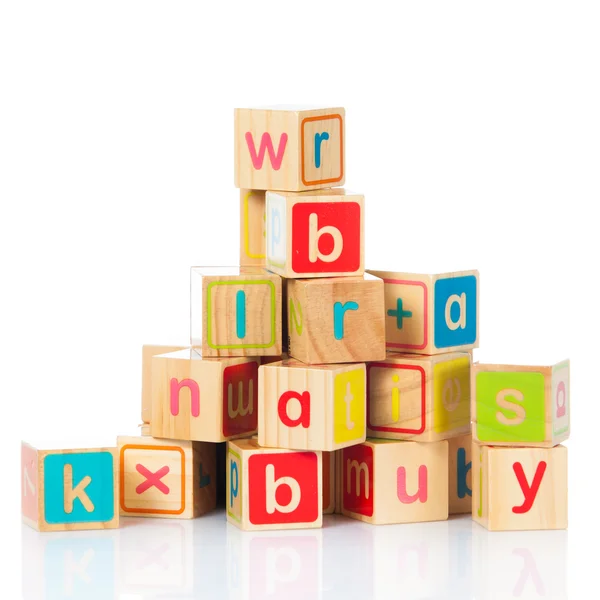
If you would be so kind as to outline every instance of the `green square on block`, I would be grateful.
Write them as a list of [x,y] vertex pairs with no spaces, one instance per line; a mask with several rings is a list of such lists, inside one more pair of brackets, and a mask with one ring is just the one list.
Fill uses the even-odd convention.
[[545,441],[545,382],[543,373],[529,372],[479,372],[476,377],[475,391],[476,395],[476,405],[477,437],[481,442],[540,442]]

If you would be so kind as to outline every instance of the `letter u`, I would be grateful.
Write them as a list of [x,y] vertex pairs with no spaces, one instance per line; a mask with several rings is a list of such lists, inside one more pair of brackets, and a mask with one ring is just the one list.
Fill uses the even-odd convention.
[[427,501],[428,493],[428,473],[426,465],[420,465],[418,472],[418,489],[416,493],[412,495],[407,494],[407,490],[406,479],[407,479],[406,470],[404,467],[399,467],[397,471],[397,495],[400,502],[407,504],[411,504],[418,500],[419,502],[424,503]]

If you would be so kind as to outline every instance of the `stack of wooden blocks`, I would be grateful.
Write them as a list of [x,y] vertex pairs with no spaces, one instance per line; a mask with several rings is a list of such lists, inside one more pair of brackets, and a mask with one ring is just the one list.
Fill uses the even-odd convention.
[[479,340],[479,275],[476,270],[431,274],[364,270],[365,198],[342,188],[345,180],[345,111],[341,108],[273,107],[235,110],[235,182],[240,191],[240,266],[233,268],[191,268],[191,342],[188,347],[148,346],[143,347],[142,436],[118,438],[116,448],[54,451],[23,445],[23,515],[27,523],[41,530],[105,528],[118,526],[119,515],[191,519],[216,508],[218,490],[223,490],[228,521],[245,530],[321,527],[324,513],[339,513],[374,524],[445,520],[449,514],[467,513],[490,530],[566,528],[567,501],[566,449],[558,444],[569,436],[569,361],[543,367],[473,363],[472,352]]

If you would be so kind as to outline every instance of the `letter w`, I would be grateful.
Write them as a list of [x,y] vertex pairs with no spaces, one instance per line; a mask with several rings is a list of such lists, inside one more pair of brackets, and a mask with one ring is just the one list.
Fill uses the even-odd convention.
[[283,159],[288,138],[287,132],[281,134],[277,153],[275,153],[271,136],[268,132],[262,134],[259,150],[257,154],[253,137],[251,132],[246,132],[245,137],[248,147],[253,166],[257,170],[262,169],[266,150],[269,154],[269,159],[274,170],[279,170]]

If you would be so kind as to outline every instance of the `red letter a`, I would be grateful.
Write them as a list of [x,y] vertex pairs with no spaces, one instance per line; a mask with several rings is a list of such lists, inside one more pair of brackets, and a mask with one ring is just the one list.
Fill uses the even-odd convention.
[[[307,390],[301,394],[294,391],[287,391],[280,396],[278,403],[278,414],[282,423],[288,427],[294,427],[301,425],[305,428],[310,427],[310,394]],[[290,419],[287,413],[287,407],[288,401],[293,398],[298,400],[300,404],[301,410],[300,416],[295,420]]]

